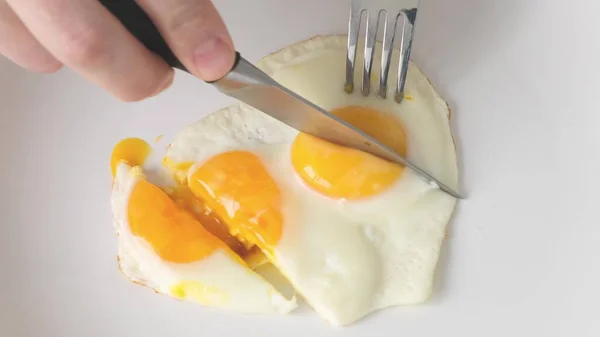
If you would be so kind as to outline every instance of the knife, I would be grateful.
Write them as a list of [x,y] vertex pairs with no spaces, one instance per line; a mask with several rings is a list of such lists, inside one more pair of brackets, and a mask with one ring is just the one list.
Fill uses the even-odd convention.
[[[246,60],[237,52],[232,70],[221,79],[207,83],[211,84],[223,93],[247,104],[288,125],[297,130],[331,142],[336,144],[361,150],[382,158],[408,167],[417,173],[429,183],[438,187],[443,191],[456,198],[462,198],[459,194],[387,146],[364,132],[286,88]],[[103,5],[116,16],[127,29],[150,50],[162,57],[170,66],[189,72],[173,53],[147,14],[132,0],[99,0]]]

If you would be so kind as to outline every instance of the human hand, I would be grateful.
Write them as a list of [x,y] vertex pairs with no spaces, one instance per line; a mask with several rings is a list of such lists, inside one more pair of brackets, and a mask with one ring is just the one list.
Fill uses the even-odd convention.
[[[174,71],[161,58],[149,51],[97,0],[0,0],[0,54],[26,69],[37,72],[55,72],[64,65],[70,67],[89,80],[124,101],[136,101],[156,95],[169,87],[173,80]],[[232,40],[219,14],[210,0],[136,0],[156,25],[170,47],[189,72],[206,81],[216,80],[225,75],[233,65],[235,54]]]

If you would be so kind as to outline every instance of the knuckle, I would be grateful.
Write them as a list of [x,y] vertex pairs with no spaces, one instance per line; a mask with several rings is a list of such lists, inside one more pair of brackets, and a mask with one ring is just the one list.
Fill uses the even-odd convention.
[[66,36],[63,50],[65,62],[74,65],[84,67],[94,66],[102,63],[107,57],[108,51],[107,42],[100,31],[91,29],[91,30],[76,32],[71,32]]
[[166,30],[171,34],[183,39],[186,37],[192,38],[203,26],[205,21],[205,12],[200,5],[194,6],[186,6],[182,5],[172,9],[166,19]]

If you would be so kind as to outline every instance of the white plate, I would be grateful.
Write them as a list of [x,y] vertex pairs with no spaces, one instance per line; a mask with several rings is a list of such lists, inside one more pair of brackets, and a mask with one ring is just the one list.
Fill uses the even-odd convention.
[[[414,58],[452,106],[454,126],[461,157],[463,188],[470,198],[460,203],[441,258],[434,297],[424,305],[391,309],[377,313],[350,327],[336,330],[306,309],[288,317],[244,316],[179,302],[126,282],[117,271],[115,239],[111,226],[109,157],[112,145],[125,136],[139,136],[149,139],[172,132],[231,101],[207,85],[180,72],[173,87],[161,96],[139,103],[123,104],[68,70],[45,76],[27,73],[0,60],[0,155],[2,165],[0,201],[0,336],[90,337],[119,336],[329,336],[500,336],[599,336],[600,264],[600,103],[600,51],[598,46],[600,2],[588,0],[575,5],[556,0],[516,0],[494,1],[462,0],[423,0],[414,53]],[[216,2],[231,30],[238,49],[251,61],[289,44],[318,34],[345,32],[348,1],[247,1],[221,0]]]

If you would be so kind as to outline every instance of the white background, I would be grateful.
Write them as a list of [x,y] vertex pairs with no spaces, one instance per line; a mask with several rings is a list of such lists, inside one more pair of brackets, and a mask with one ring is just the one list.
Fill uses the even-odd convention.
[[[109,158],[112,146],[123,137],[166,135],[232,101],[200,81],[180,72],[173,87],[158,97],[138,103],[123,104],[68,70],[45,76],[28,73],[0,60],[0,164],[0,336],[90,337],[111,336],[309,336],[599,336],[600,264],[600,132],[600,46],[600,2],[593,0],[422,0],[413,57],[453,108],[453,124],[459,150],[463,190],[469,198],[460,202],[439,265],[435,296],[424,305],[385,310],[344,329],[333,329],[307,309],[288,317],[243,316],[179,302],[126,282],[117,271],[115,239],[111,226]],[[345,33],[349,1],[253,1],[219,0],[215,1],[230,28],[238,49],[251,61],[291,43],[319,34]]]

